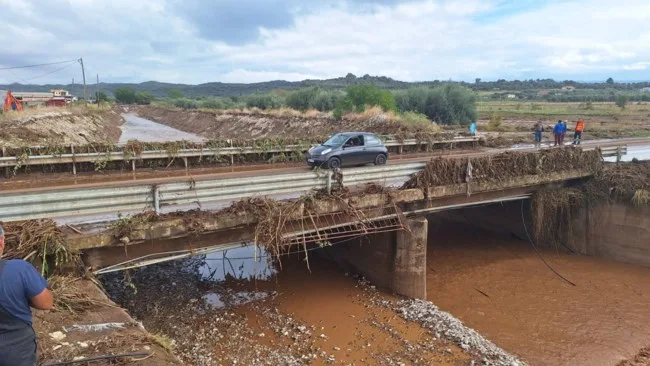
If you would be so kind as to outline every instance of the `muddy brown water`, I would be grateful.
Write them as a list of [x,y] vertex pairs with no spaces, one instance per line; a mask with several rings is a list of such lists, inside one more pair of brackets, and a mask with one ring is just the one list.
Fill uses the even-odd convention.
[[650,269],[591,257],[571,255],[543,249],[542,255],[553,268],[576,284],[575,287],[560,279],[546,267],[529,243],[505,235],[449,224],[444,228],[432,225],[429,234],[427,279],[428,299],[444,310],[451,313],[506,350],[516,354],[533,365],[613,365],[624,359],[631,358],[642,348],[650,344]]
[[[518,356],[531,365],[614,365],[622,360],[632,358],[642,348],[650,345],[650,269],[591,257],[578,256],[551,250],[540,250],[541,256],[556,270],[577,285],[573,287],[549,270],[529,243],[510,236],[443,221],[430,220],[427,274],[428,300],[457,317],[505,350]],[[342,348],[342,352],[336,352],[338,362],[355,362],[359,364],[378,364],[372,357],[374,347],[367,349],[364,345],[372,343],[397,355],[404,351],[404,346],[367,323],[370,319],[390,322],[402,337],[416,341],[426,341],[426,331],[417,325],[395,320],[395,314],[369,306],[355,281],[322,256],[310,256],[310,272],[303,261],[287,261],[280,272],[262,262],[254,263],[250,257],[265,255],[248,248],[227,252],[225,262],[221,253],[209,255],[199,274],[206,278],[210,278],[231,289],[237,299],[235,312],[244,315],[254,334],[262,333],[271,334],[266,319],[250,306],[263,298],[257,291],[278,293],[273,299],[273,306],[304,324],[316,327],[328,336],[327,340],[317,339],[317,344],[327,349]],[[454,347],[452,355],[435,351],[425,357],[433,364],[468,364],[469,358]],[[224,306],[224,299],[206,290],[203,299],[217,307]],[[165,313],[161,313],[161,319],[142,319],[147,327],[167,322]],[[222,281],[227,277],[257,280],[244,284],[240,281]],[[227,354],[228,350],[221,349],[217,353]],[[270,344],[271,337],[263,342]]]

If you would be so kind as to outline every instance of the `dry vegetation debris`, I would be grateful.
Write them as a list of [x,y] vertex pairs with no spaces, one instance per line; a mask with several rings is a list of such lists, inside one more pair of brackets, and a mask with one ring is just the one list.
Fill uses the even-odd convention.
[[584,151],[579,148],[570,148],[568,149],[549,149],[532,152],[509,151],[492,156],[483,156],[476,158],[463,157],[459,158],[449,158],[437,157],[428,162],[424,170],[418,173],[405,183],[403,187],[425,189],[431,187],[466,183],[470,181],[487,182],[498,182],[525,175],[539,175],[574,170],[586,170],[592,172],[598,172],[602,166],[602,158],[599,151]]

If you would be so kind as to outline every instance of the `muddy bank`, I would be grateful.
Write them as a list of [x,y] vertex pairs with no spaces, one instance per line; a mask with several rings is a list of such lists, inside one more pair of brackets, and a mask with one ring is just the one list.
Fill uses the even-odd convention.
[[129,363],[138,359],[137,365],[154,366],[181,365],[179,361],[164,348],[164,339],[151,335],[138,324],[122,309],[109,300],[103,292],[90,280],[80,279],[69,284],[69,293],[84,294],[88,308],[82,311],[71,312],[66,310],[52,311],[34,311],[34,321],[33,325],[37,335],[38,345],[39,364],[68,361],[79,358],[132,353],[138,353],[141,355],[93,362],[92,365],[111,365],[117,362]]
[[551,266],[574,283],[575,287],[560,279],[544,265],[530,244],[505,234],[497,234],[476,228],[470,223],[460,225],[444,222],[429,226],[429,239],[427,288],[429,300],[451,313],[499,345],[522,356],[525,361],[535,365],[613,365],[625,359],[633,359],[640,349],[648,345],[650,337],[650,326],[647,321],[647,315],[650,311],[650,269],[596,258],[571,255],[553,250],[543,250],[542,255]]
[[[342,272],[331,262],[313,256],[310,262],[311,273],[299,257],[283,260],[283,270],[267,280],[259,279],[248,282],[236,281],[234,277],[241,278],[252,272],[253,267],[249,265],[242,272],[243,262],[221,261],[221,254],[208,258],[209,267],[199,261],[171,263],[135,271],[129,278],[137,290],[136,294],[124,284],[121,276],[104,276],[106,286],[115,299],[151,329],[168,335],[176,341],[176,353],[188,364],[316,365],[327,364],[427,365],[518,364],[503,352],[483,356],[477,355],[475,347],[489,343],[477,335],[464,341],[447,338],[448,324],[441,328],[427,324],[425,320],[441,314],[425,302],[401,302],[396,298],[380,292],[369,283]],[[263,263],[258,263],[258,273],[268,273]],[[225,274],[227,281],[215,282],[209,279],[223,279]],[[161,292],[175,295],[161,297]],[[471,334],[462,327],[461,334]]]
[[441,132],[433,123],[424,125],[401,122],[396,117],[379,113],[371,113],[354,116],[347,116],[338,120],[325,113],[304,114],[291,110],[281,110],[268,112],[228,110],[224,111],[192,110],[187,110],[150,106],[139,106],[135,110],[140,117],[155,121],[183,131],[199,135],[206,138],[237,139],[252,139],[278,137],[319,136],[326,136],[343,131],[366,131],[384,135],[406,136],[411,137],[448,138],[454,134]]
[[0,146],[21,146],[74,144],[79,145],[102,142],[116,143],[121,135],[120,127],[123,122],[122,116],[112,111],[106,110],[60,109],[32,110],[0,117]]

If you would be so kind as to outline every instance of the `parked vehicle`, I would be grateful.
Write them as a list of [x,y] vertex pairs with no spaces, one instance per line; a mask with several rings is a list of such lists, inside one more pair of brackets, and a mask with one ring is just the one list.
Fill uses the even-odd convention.
[[334,135],[324,143],[309,150],[307,156],[307,162],[310,168],[321,167],[326,167],[332,169],[339,168],[345,166],[357,166],[372,163],[376,165],[382,165],[386,164],[388,157],[388,151],[381,139],[372,133],[360,132],[346,132]]

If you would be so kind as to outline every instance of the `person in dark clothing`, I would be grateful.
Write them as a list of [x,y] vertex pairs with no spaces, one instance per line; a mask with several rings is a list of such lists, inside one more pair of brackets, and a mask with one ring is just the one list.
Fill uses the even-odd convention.
[[537,145],[541,144],[543,135],[544,127],[542,122],[540,119],[534,126],[535,144]]
[[[37,352],[36,337],[32,325],[32,315],[30,307],[43,310],[50,310],[53,305],[53,295],[47,288],[47,282],[30,263],[23,260],[0,260],[0,366],[35,366],[37,362]],[[0,258],[4,250],[5,238],[3,229],[0,225]]]

